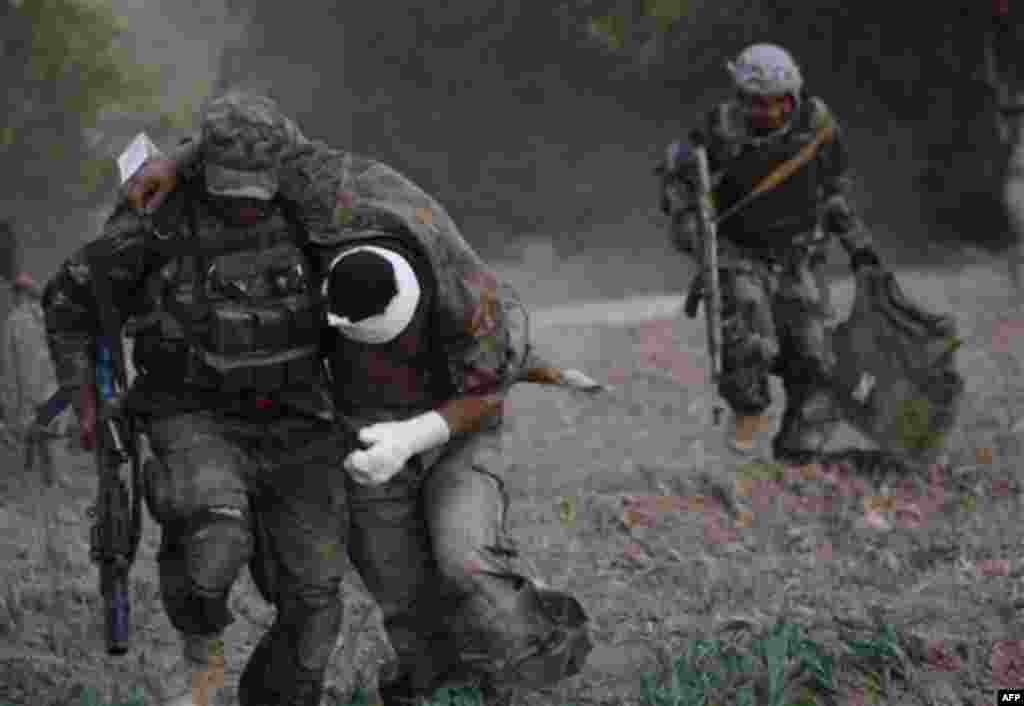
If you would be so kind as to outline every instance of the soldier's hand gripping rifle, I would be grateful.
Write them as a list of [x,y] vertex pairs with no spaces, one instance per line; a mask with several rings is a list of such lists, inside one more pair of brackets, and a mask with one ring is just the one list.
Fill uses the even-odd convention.
[[[700,271],[698,276],[699,286],[691,289],[691,296],[699,289],[699,297],[704,303],[709,361],[708,382],[709,388],[708,393],[711,400],[711,421],[714,426],[720,425],[724,408],[718,390],[722,369],[721,293],[719,278],[716,210],[705,137],[702,132],[696,130],[691,133],[690,138],[697,170],[698,182],[699,227],[701,243]],[[686,308],[691,317],[695,312],[696,300],[688,296]]]
[[95,454],[98,474],[97,500],[88,513],[93,520],[90,535],[90,557],[99,569],[99,587],[104,603],[106,648],[109,655],[122,655],[128,651],[130,634],[130,570],[136,555],[141,534],[142,498],[142,473],[136,421],[121,405],[127,387],[127,375],[119,319],[113,306],[109,281],[100,257],[93,262],[92,277],[103,332],[96,344],[96,370],[94,391],[97,413]]

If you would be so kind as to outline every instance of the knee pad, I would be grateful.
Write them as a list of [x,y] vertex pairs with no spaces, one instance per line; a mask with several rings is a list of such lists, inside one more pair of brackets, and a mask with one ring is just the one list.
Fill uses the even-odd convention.
[[227,594],[241,570],[252,558],[254,543],[248,512],[236,508],[221,507],[206,510],[191,518],[186,535],[187,567],[196,594],[203,597],[212,598]]
[[743,367],[724,371],[719,383],[719,392],[736,414],[749,416],[762,414],[771,404],[771,393],[769,377],[766,371],[758,367]]
[[722,336],[724,360],[736,366],[745,365],[754,365],[768,369],[774,366],[780,351],[780,347],[777,341],[771,336],[753,331],[751,327],[739,317],[733,317],[723,325]]

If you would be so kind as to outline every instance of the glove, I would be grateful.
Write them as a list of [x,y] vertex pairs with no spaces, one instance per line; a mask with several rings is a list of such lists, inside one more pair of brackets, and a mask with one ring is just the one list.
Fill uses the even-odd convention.
[[694,167],[696,162],[696,157],[692,148],[688,143],[681,141],[675,141],[668,146],[666,150],[666,159],[667,171],[671,173],[676,173],[683,170]]
[[429,412],[405,421],[377,423],[363,428],[358,435],[360,441],[369,445],[369,449],[353,451],[345,460],[344,467],[355,481],[363,485],[379,485],[385,483],[400,471],[412,456],[446,443],[450,437],[450,430],[444,418],[438,412]]
[[80,428],[79,433],[80,444],[83,450],[88,451],[94,450],[96,442],[97,406],[95,389],[94,385],[84,385],[80,387],[74,404],[74,408],[79,421]]

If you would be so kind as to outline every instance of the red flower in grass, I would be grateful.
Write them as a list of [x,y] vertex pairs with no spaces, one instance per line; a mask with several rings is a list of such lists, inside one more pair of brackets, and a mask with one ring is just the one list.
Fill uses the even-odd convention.
[[1010,572],[1010,564],[1008,560],[1002,559],[987,559],[983,560],[979,560],[974,563],[975,572],[981,577],[987,578],[1002,577],[1008,576]]
[[990,484],[990,495],[996,499],[1003,499],[1009,497],[1013,491],[1013,484],[1007,479],[993,479]]
[[832,508],[832,498],[829,496],[819,496],[815,495],[807,496],[802,496],[790,494],[783,494],[783,509],[786,514],[791,515],[801,515],[825,513],[829,512]]
[[723,527],[718,518],[708,518],[704,524],[704,540],[705,544],[714,545],[722,545],[734,543],[738,541],[738,534],[731,528]]
[[776,481],[761,479],[753,480],[749,496],[749,501],[750,505],[755,512],[766,512],[774,505],[774,498],[782,494],[782,489],[780,484]]
[[610,386],[619,387],[625,384],[630,377],[630,374],[625,369],[616,367],[608,370],[605,375],[606,381]]
[[647,555],[641,546],[635,543],[629,543],[624,547],[622,556],[626,560],[637,565],[643,564],[647,558]]
[[993,644],[990,656],[990,666],[995,688],[1018,688],[1024,684],[1024,641],[1018,640],[1016,641],[998,641]]
[[1012,350],[1011,343],[1014,339],[1020,336],[1024,331],[1024,321],[1018,320],[1007,320],[1003,321],[998,321],[993,328],[991,343],[991,352],[1006,353]]
[[962,663],[960,658],[955,652],[940,641],[929,641],[926,645],[926,660],[927,668],[934,671],[951,672],[959,671],[962,667]]

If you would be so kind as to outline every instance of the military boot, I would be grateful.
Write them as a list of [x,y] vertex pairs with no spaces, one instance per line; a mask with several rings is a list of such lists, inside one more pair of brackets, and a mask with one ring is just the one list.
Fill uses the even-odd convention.
[[729,447],[738,454],[745,456],[752,456],[756,450],[755,435],[766,432],[770,421],[767,415],[741,415],[733,414],[732,419],[732,426],[727,439]]
[[776,462],[796,466],[802,466],[819,462],[823,459],[825,450],[841,421],[833,396],[828,388],[815,390],[798,388],[794,391],[792,403],[787,399],[787,406],[779,432],[773,441],[773,452]]
[[220,635],[203,636],[199,635],[189,635],[184,637],[184,646],[182,659],[168,677],[167,681],[170,698],[163,702],[164,706],[216,706],[218,694],[224,690],[224,674],[225,664],[223,640]]

